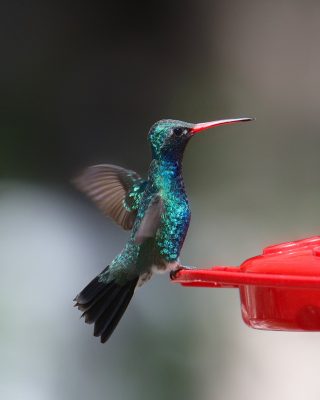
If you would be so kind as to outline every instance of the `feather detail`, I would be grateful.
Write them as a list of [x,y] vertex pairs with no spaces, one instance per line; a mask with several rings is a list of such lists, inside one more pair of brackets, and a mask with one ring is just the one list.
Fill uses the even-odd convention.
[[159,228],[161,220],[161,216],[163,211],[163,203],[162,199],[160,195],[156,195],[150,202],[148,207],[137,231],[135,235],[135,243],[142,244],[146,239],[155,237],[156,233]]
[[132,229],[137,211],[136,211],[140,198],[142,192],[146,183],[136,172],[113,165],[105,164],[88,167],[84,173],[74,180],[75,186],[93,200],[101,211],[112,219],[126,230]]
[[88,324],[94,324],[94,336],[99,336],[102,343],[107,341],[116,327],[124,313],[132,297],[139,278],[137,277],[121,285],[112,280],[106,283],[104,280],[100,280],[102,275],[105,277],[109,275],[109,266],[102,273],[93,279],[75,298],[76,303],[75,306],[83,312],[82,316]]

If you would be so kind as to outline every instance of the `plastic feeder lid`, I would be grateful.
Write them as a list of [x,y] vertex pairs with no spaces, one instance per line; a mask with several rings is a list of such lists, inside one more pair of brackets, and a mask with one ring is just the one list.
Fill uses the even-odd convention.
[[243,319],[247,325],[253,328],[271,330],[302,331],[320,331],[320,236],[316,236],[305,239],[271,246],[264,249],[261,255],[248,259],[238,267],[217,266],[210,269],[195,269],[179,271],[173,281],[184,286],[209,287],[216,288],[238,288],[240,293],[241,309]]

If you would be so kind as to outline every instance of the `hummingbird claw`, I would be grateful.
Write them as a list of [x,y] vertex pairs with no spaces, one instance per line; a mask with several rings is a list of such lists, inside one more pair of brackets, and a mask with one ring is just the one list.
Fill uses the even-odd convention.
[[174,270],[170,271],[170,278],[171,280],[175,280],[177,277],[178,273],[182,270],[186,270],[195,269],[195,267],[185,266],[180,265]]

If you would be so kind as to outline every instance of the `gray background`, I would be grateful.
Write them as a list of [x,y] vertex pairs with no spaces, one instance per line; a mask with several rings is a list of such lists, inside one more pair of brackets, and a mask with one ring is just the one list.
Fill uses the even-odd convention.
[[319,333],[283,333],[256,331],[247,328],[241,320],[237,290],[184,289],[170,283],[167,276],[157,277],[137,293],[115,334],[105,346],[91,336],[92,328],[85,325],[72,305],[74,295],[113,258],[124,244],[127,235],[100,214],[89,201],[72,189],[69,181],[81,168],[94,163],[109,162],[132,168],[146,175],[150,157],[146,136],[151,123],[162,118],[175,118],[194,122],[249,115],[258,118],[254,123],[218,128],[195,138],[190,144],[185,155],[184,174],[192,209],[192,221],[182,256],[185,265],[239,265],[243,260],[260,252],[265,245],[320,234],[318,213],[320,200],[319,178],[320,114],[320,3],[311,0],[253,1],[169,1],[141,3],[127,1],[15,1],[3,0],[0,12],[1,84],[0,153],[0,302],[1,318],[0,341],[0,397],[7,400],[128,399],[132,400],[183,399],[261,399],[319,400],[320,337]]

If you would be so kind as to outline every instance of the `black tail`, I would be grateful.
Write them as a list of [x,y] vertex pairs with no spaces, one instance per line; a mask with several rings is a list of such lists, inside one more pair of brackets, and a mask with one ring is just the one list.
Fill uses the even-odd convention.
[[103,343],[107,341],[116,327],[124,313],[133,295],[138,279],[138,278],[132,280],[123,285],[120,285],[112,281],[108,283],[99,282],[100,275],[107,272],[109,268],[108,266],[102,273],[92,280],[75,298],[76,304],[79,310],[83,311],[83,315],[86,323],[90,324],[94,323],[94,336],[101,336],[101,342]]

